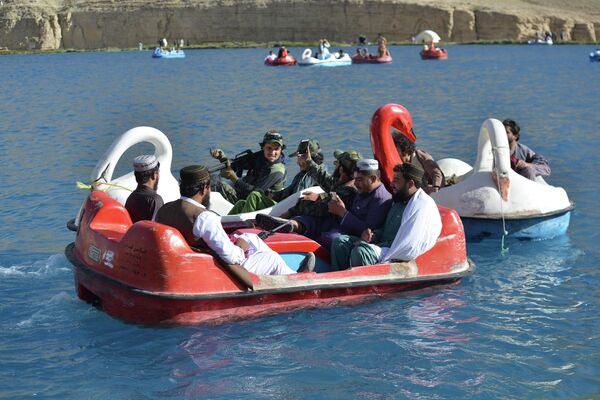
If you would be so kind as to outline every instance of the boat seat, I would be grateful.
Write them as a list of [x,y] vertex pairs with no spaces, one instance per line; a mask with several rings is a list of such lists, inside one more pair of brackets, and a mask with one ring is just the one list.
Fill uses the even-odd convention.
[[[307,252],[315,252],[316,260],[315,272],[331,272],[329,251],[313,240],[301,235],[292,233],[276,233],[265,239],[265,243],[273,250],[280,254],[290,268],[297,270],[300,263],[303,259]],[[258,234],[263,231],[257,229],[240,229],[233,232],[238,234],[245,233],[253,233]]]

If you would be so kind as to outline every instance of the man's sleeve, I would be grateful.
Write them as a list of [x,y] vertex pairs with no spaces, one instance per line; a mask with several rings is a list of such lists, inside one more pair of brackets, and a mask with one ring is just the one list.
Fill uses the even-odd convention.
[[437,163],[430,154],[417,148],[416,153],[419,161],[422,165],[424,170],[431,179],[430,183],[432,186],[443,187],[444,180],[444,176],[442,171]]
[[153,203],[153,212],[151,220],[153,220],[154,221],[159,210],[164,204],[162,197],[159,195],[158,195],[154,198]]
[[324,166],[316,164],[314,161],[308,161],[308,174],[312,177],[316,184],[322,188],[326,192],[330,192],[334,185],[336,180],[332,175],[328,174]]
[[225,232],[221,224],[220,219],[216,214],[207,211],[202,213],[197,217],[193,227],[193,234],[204,241],[210,249],[214,251],[219,257],[223,261],[228,264],[242,264],[245,260],[244,251],[239,247],[233,244]]
[[243,179],[239,179],[234,183],[234,187],[241,198],[247,197],[251,192],[256,191],[263,193],[263,194],[274,186],[281,182],[285,179],[285,167],[282,171],[281,169],[272,170],[270,174],[258,180],[255,185],[247,183]]
[[353,235],[360,236],[363,231],[368,228],[375,229],[380,228],[384,225],[387,215],[392,203],[391,199],[385,200],[379,198],[371,204],[369,204],[369,208],[365,220],[361,220],[349,211],[343,217],[340,224],[342,232]]
[[528,149],[528,153],[527,155],[526,162],[531,163],[536,172],[536,175],[545,176],[550,176],[551,170],[549,164],[545,157],[540,154],[535,153],[530,149]]

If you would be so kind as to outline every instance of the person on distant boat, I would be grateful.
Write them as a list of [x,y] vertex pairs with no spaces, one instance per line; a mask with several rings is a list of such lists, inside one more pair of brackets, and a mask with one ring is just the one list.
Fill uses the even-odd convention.
[[392,134],[393,140],[401,160],[405,163],[410,162],[414,163],[418,161],[424,171],[423,180],[418,187],[422,188],[428,194],[439,191],[440,188],[445,186],[446,184],[444,175],[439,166],[432,156],[422,149],[417,149],[415,143],[398,131],[394,131]]
[[378,57],[382,57],[387,55],[388,54],[387,45],[387,39],[380,33],[378,33],[377,41],[378,47]]
[[333,269],[340,270],[358,266],[371,265],[382,263],[413,260],[433,247],[440,235],[442,226],[440,214],[434,200],[420,188],[424,173],[419,165],[408,162],[395,166],[394,171],[392,204],[387,215],[382,229],[365,229],[360,236],[348,235],[342,235],[334,240],[331,250],[331,264]]
[[278,58],[277,57],[273,52],[274,51],[270,50],[269,53],[265,59],[265,61],[269,60],[272,61],[273,61]]
[[287,56],[288,55],[288,51],[286,47],[285,46],[281,46],[278,52],[278,54],[277,58],[283,58]]
[[126,201],[125,206],[131,218],[133,223],[142,220],[153,220],[157,212],[164,204],[162,197],[157,192],[160,175],[160,164],[154,155],[141,155],[134,158],[133,165],[135,178],[138,185],[136,189],[130,194]]
[[363,58],[369,58],[369,52],[367,48],[365,47],[361,48],[358,48],[357,51],[357,55],[358,55]]
[[[251,192],[258,191],[266,194],[279,192],[284,189],[286,174],[283,151],[285,147],[282,135],[274,129],[265,133],[262,142],[260,142],[261,150],[253,153],[249,156],[232,165],[221,149],[213,150],[210,155],[229,166],[220,172],[221,177],[228,179],[232,182],[233,186],[223,182],[213,183],[213,190],[221,193],[226,200],[233,204],[242,199],[246,199]],[[246,175],[242,177],[243,171],[247,171]]]
[[[297,163],[300,169],[293,179],[291,184],[279,192],[272,192],[268,195],[261,191],[254,191],[249,194],[245,200],[239,200],[229,212],[230,215],[255,211],[270,207],[291,195],[313,186],[317,185],[316,181],[308,172],[308,165],[305,158],[301,156],[306,153],[307,149],[302,149],[302,142],[298,145],[298,150],[290,155],[290,157],[297,157]],[[308,147],[312,154],[312,159],[317,165],[321,165],[324,159],[318,140],[308,140]]]
[[327,39],[323,38],[322,38],[319,43],[319,47],[318,58],[321,60],[325,60],[331,57],[331,55],[329,51],[330,45],[330,44]]
[[520,127],[515,120],[506,119],[502,122],[505,127],[509,144],[511,157],[510,160],[512,169],[521,175],[531,180],[536,180],[536,176],[550,176],[551,170],[548,161],[541,155],[536,153],[525,145],[518,142],[520,138]]
[[[296,273],[285,262],[280,255],[272,250],[255,234],[250,233],[228,236],[222,226],[220,218],[217,214],[207,209],[210,205],[210,196],[211,190],[210,173],[206,167],[199,165],[191,165],[180,170],[180,199],[166,204],[160,209],[156,217],[156,222],[174,227],[180,232],[190,246],[197,248],[209,248],[225,263],[236,276],[244,275],[239,266],[247,271],[260,275],[284,275]],[[307,272],[314,270],[315,258],[313,253],[308,253],[297,272]]]
[[158,40],[158,48],[160,51],[161,52],[168,52],[168,47],[167,49],[168,44],[166,38],[163,38]]
[[345,203],[335,192],[328,203],[328,215],[321,218],[305,215],[296,216],[289,221],[264,214],[257,214],[256,223],[264,229],[268,229],[288,223],[286,232],[297,232],[315,240],[325,247],[329,249],[333,240],[342,233],[353,235],[359,235],[367,228],[377,229],[383,226],[388,211],[391,205],[391,195],[380,180],[379,163],[373,159],[357,160],[353,175],[354,185],[358,192],[351,203]]

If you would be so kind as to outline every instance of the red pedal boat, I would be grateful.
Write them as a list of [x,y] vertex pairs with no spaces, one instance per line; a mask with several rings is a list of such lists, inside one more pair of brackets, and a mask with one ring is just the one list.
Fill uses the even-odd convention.
[[265,65],[274,66],[287,66],[296,65],[297,61],[293,56],[288,54],[287,56],[273,59],[268,57],[264,60]]
[[[107,193],[97,190],[92,192],[85,201],[79,215],[75,241],[66,247],[65,254],[73,265],[76,291],[80,299],[93,303],[108,314],[132,323],[180,325],[223,322],[309,307],[328,306],[348,302],[357,302],[387,294],[453,282],[472,272],[474,267],[467,257],[463,225],[455,210],[439,207],[443,226],[437,245],[412,261],[357,267],[342,271],[328,272],[329,252],[315,242],[302,236],[293,234],[275,234],[267,239],[266,243],[292,266],[294,257],[301,258],[302,253],[314,251],[319,261],[317,272],[275,276],[260,276],[251,274],[254,290],[247,290],[245,285],[229,274],[210,254],[193,251],[178,231],[168,226],[149,221],[141,221],[133,224],[125,208]],[[391,182],[390,167],[397,156],[390,133],[391,125],[403,132],[410,132],[410,114],[401,105],[388,105],[379,109],[373,117],[371,138],[376,157],[381,161],[388,156],[391,160],[381,168],[385,183]]]
[[431,59],[435,59],[444,60],[448,58],[448,53],[446,49],[441,48],[437,48],[433,47],[435,48],[430,48],[426,50],[422,50],[420,53],[422,59],[424,60]]
[[392,57],[388,54],[384,56],[380,57],[370,55],[364,56],[359,54],[355,54],[352,58],[352,64],[364,64],[368,63],[373,64],[388,64],[393,62]]

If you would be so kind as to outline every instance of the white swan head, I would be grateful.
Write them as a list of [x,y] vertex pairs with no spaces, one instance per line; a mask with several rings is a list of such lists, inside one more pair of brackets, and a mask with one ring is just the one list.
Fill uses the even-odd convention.
[[503,200],[508,201],[510,183],[509,174],[511,170],[510,161],[510,150],[504,125],[497,119],[490,118],[484,121],[480,129],[478,144],[478,152],[477,159],[473,168],[475,172],[490,172],[500,194]]
[[117,178],[113,179],[114,170],[122,155],[131,147],[139,143],[148,142],[154,146],[154,154],[160,163],[160,179],[158,187],[158,192],[165,202],[179,198],[178,181],[171,175],[171,167],[173,154],[171,145],[167,137],[160,130],[150,127],[137,127],[129,130],[116,139],[97,163],[90,176],[93,188],[104,190],[123,205],[131,192],[137,185],[133,171]]

